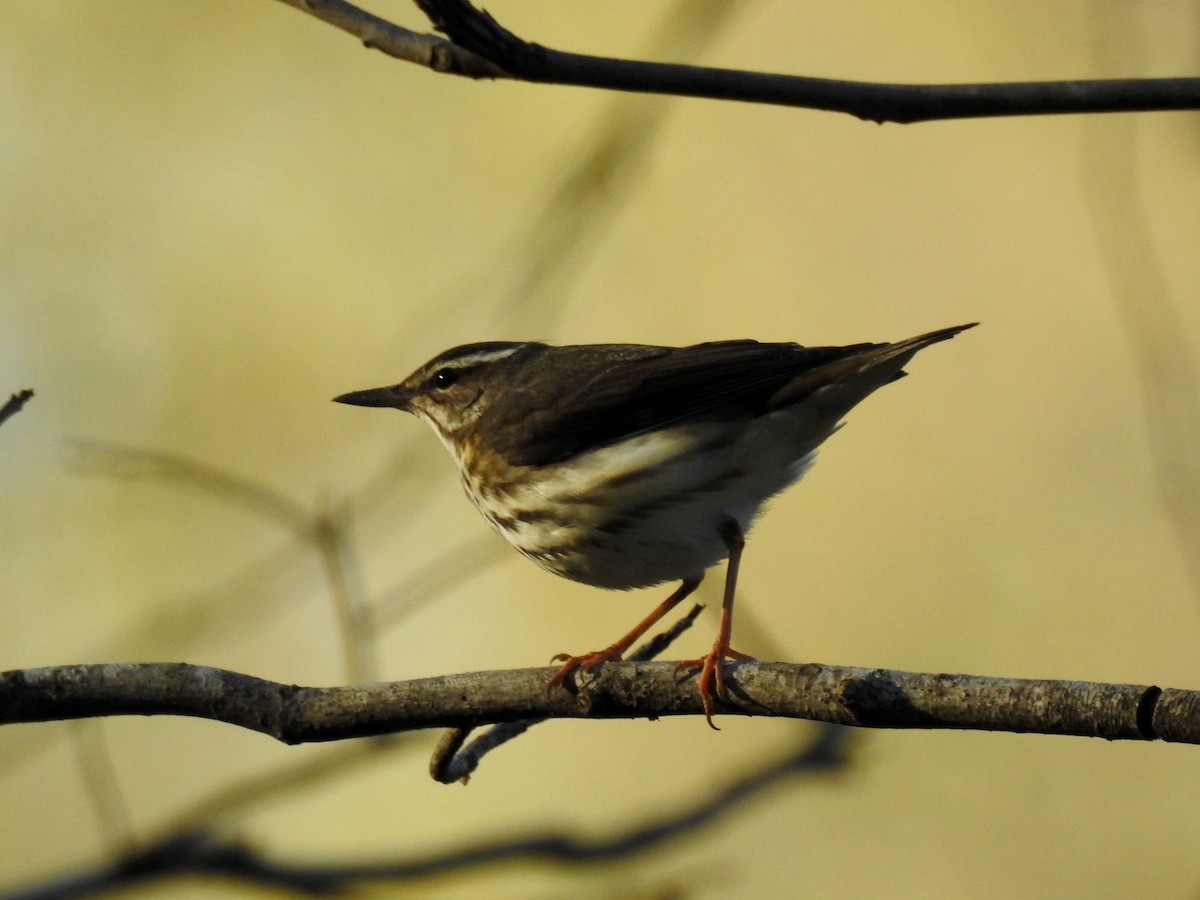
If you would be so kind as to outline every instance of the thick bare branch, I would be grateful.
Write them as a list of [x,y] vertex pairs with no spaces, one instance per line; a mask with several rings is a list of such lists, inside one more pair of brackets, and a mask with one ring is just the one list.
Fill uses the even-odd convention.
[[[647,718],[703,714],[692,677],[681,677],[672,662],[609,663],[576,691],[546,690],[553,668],[471,673],[389,683],[321,688],[285,685],[224,670],[184,664],[96,664],[17,670],[0,674],[0,724],[115,715],[185,715],[211,719],[255,730],[287,743],[324,741],[430,728],[463,728],[535,718]],[[732,696],[720,714],[801,718],[863,727],[972,729],[1200,743],[1200,692],[1133,685],[919,673],[822,665],[746,662],[729,666],[727,680]]]

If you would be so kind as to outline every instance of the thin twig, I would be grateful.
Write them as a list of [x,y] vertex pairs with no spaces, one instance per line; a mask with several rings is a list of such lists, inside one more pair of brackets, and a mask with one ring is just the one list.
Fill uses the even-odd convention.
[[286,4],[359,38],[367,48],[376,50],[398,59],[415,63],[437,71],[474,78],[496,78],[507,77],[505,73],[486,60],[442,38],[405,29],[341,0],[281,0]]
[[23,389],[12,394],[0,409],[0,425],[21,410],[24,406],[34,395],[33,389]]

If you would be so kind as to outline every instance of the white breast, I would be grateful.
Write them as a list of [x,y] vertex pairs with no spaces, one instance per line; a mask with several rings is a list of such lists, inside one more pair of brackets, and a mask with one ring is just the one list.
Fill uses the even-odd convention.
[[536,477],[498,493],[474,482],[464,469],[464,488],[483,514],[508,541],[543,568],[570,579],[607,588],[630,589],[696,576],[729,555],[721,536],[722,524],[733,518],[745,534],[768,499],[800,478],[814,459],[816,446],[834,430],[827,428],[818,434],[786,410],[748,422],[691,424],[649,433],[590,452],[562,463],[537,469]]

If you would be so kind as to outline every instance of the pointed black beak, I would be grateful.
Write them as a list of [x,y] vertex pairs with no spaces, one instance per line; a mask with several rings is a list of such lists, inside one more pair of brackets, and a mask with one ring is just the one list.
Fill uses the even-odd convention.
[[404,389],[402,384],[388,387],[364,390],[347,393],[334,398],[334,402],[367,407],[388,407],[407,410],[410,397],[409,392]]

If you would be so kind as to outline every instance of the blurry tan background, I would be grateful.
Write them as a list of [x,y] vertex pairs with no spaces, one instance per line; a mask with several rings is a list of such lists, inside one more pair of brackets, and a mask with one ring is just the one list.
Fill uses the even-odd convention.
[[[442,348],[480,338],[681,343],[740,337],[822,343],[890,340],[969,320],[983,327],[920,355],[906,380],[864,403],[800,487],[779,498],[751,537],[743,566],[735,645],[768,657],[935,671],[1200,686],[1195,347],[1200,339],[1200,121],[1194,113],[1040,118],[879,127],[829,113],[445,78],[387,58],[277,2],[42,2],[0,5],[0,393],[33,386],[38,396],[1,430],[0,668],[115,660],[187,660],[302,684],[342,684],[349,678],[328,583],[313,545],[245,506],[68,443],[78,437],[185,457],[265,486],[313,513],[350,501],[351,582],[372,602],[423,601],[380,628],[376,674],[387,679],[530,665],[611,642],[659,600],[662,590],[614,595],[552,578],[506,549],[470,508],[437,441],[413,418],[332,405],[335,393],[394,382]],[[618,896],[678,888],[694,896],[1193,896],[1200,881],[1197,748],[996,734],[855,733],[852,764],[836,778],[787,781],[698,836],[608,867],[500,867],[418,887],[428,897]],[[493,3],[488,8],[521,36],[562,49],[864,80],[942,82],[1196,74],[1200,26],[1194,2],[985,2]],[[433,735],[254,806],[230,830],[285,860],[397,859],[552,827],[603,837],[693,802],[808,736],[803,724],[725,717],[717,735],[699,721],[547,723],[489,758],[468,788],[433,784],[424,771]],[[331,752],[329,747],[289,747],[215,723],[160,718],[9,727],[0,736],[0,890],[101,860],[128,838],[145,838],[223,789]],[[646,139],[608,182],[571,174],[612,135]],[[248,888],[193,882],[140,889],[141,896],[224,896]],[[375,11],[420,30],[426,24],[408,3],[375,5]],[[711,640],[708,620],[672,651],[693,657]]]

